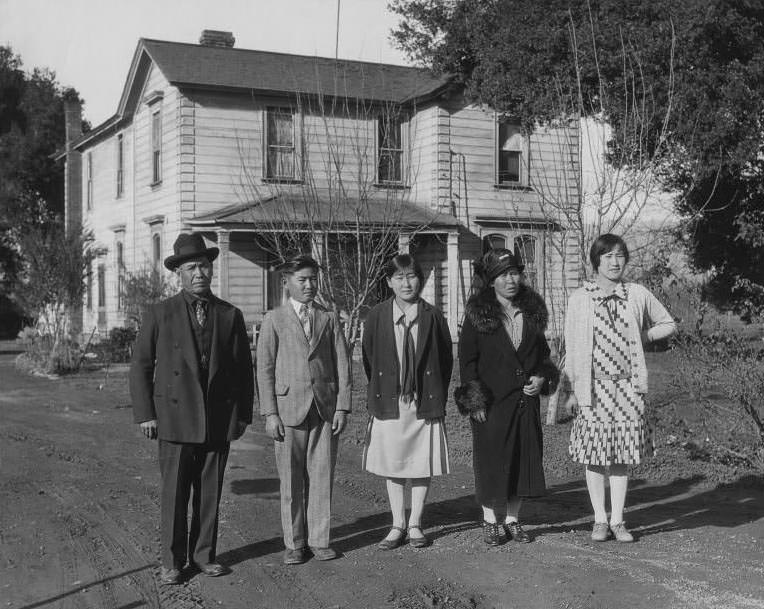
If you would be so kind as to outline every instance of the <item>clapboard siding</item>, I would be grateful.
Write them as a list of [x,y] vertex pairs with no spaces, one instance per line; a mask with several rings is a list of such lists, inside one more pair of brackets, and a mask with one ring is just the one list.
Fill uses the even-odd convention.
[[[538,240],[540,286],[557,321],[569,291],[580,282],[579,247],[559,208],[579,201],[579,136],[577,128],[538,126],[526,141],[527,181],[523,188],[498,188],[496,184],[496,116],[492,110],[468,103],[457,95],[409,109],[403,127],[404,189],[375,188],[378,117],[386,111],[384,104],[351,103],[327,113],[318,101],[294,95],[292,99],[217,91],[177,90],[153,65],[134,85],[138,104],[121,131],[106,135],[83,149],[83,190],[87,193],[87,153],[93,157],[93,209],[88,212],[83,199],[83,221],[109,251],[100,262],[106,265],[107,327],[123,323],[117,304],[116,238],[124,238],[126,270],[133,272],[152,264],[152,233],[161,235],[160,261],[171,253],[175,237],[194,217],[271,194],[300,193],[306,184],[321,197],[337,190],[337,158],[341,179],[349,192],[366,191],[372,200],[401,199],[457,217],[463,224],[458,235],[418,235],[411,245],[427,275],[423,296],[445,312],[454,330],[462,318],[471,283],[472,261],[482,253],[481,238],[497,230],[476,223],[479,215],[503,219],[508,226],[500,230],[510,244],[515,236],[528,233]],[[248,324],[258,324],[267,305],[267,256],[256,247],[252,235],[243,232],[215,233],[216,228],[204,236],[213,244],[219,240],[227,259],[216,262],[215,288],[243,311]],[[264,179],[264,131],[268,107],[293,107],[300,111],[296,123],[303,164],[303,184],[273,184]],[[152,185],[151,114],[156,107],[162,110],[162,182]],[[116,199],[116,133],[123,133],[125,171],[123,197]],[[556,221],[561,232],[545,232],[538,227],[542,220]],[[96,307],[84,312],[85,329],[97,323]],[[143,100],[158,90],[162,99],[150,107]],[[93,299],[97,303],[98,285],[94,280]],[[541,200],[555,201],[556,212]]]
[[254,324],[259,324],[262,320],[266,307],[266,263],[267,257],[266,253],[256,246],[251,235],[234,233],[231,237],[228,264],[228,290],[227,299],[242,310],[249,332]]

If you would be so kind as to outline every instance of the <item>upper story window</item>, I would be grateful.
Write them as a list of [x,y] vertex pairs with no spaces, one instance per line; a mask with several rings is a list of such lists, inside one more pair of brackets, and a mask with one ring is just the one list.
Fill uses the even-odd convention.
[[378,119],[378,165],[377,180],[379,184],[403,184],[403,135],[402,122],[397,115],[386,114]]
[[124,141],[123,134],[118,134],[116,141],[116,197],[119,198],[123,196],[124,190]]
[[86,158],[86,200],[87,210],[89,211],[93,209],[93,163],[92,152],[88,152]]
[[527,185],[527,156],[526,139],[523,135],[519,124],[501,120],[497,123],[497,152],[496,165],[497,169],[496,180],[497,185],[522,186]]
[[266,112],[266,145],[265,178],[275,180],[301,180],[301,166],[299,132],[299,115],[288,108],[268,108]]
[[152,161],[152,185],[162,182],[162,133],[161,110],[161,106],[153,108],[151,115],[151,145],[152,153],[151,157]]

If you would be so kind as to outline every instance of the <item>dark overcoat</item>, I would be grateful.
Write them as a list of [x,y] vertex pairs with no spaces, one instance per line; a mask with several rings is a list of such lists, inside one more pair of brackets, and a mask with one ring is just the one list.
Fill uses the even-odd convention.
[[473,461],[477,502],[503,513],[510,496],[530,497],[545,494],[545,482],[542,461],[543,448],[539,396],[526,396],[521,389],[530,376],[540,376],[555,383],[557,372],[549,357],[550,350],[544,334],[548,317],[543,299],[531,289],[524,286],[515,301],[523,315],[523,331],[520,345],[514,346],[503,324],[503,311],[495,298],[474,297],[468,302],[459,344],[459,359],[462,385],[482,383],[493,398],[486,408],[486,421],[481,423],[470,418],[473,435]]
[[[441,312],[421,298],[417,304],[418,327],[415,360],[415,369],[417,393],[417,419],[439,418],[444,416],[453,364],[453,349],[451,337],[447,324]],[[368,314],[365,324],[362,344],[363,364],[368,381],[367,392],[367,408],[370,414],[381,420],[398,418],[400,366],[398,359],[393,328],[393,297],[375,306]]]
[[135,423],[156,419],[158,438],[169,442],[225,444],[234,438],[238,421],[251,423],[254,394],[253,368],[249,343],[242,313],[234,306],[216,297],[211,297],[214,322],[206,387],[202,386],[197,349],[185,298],[180,293],[149,308],[145,315],[135,344],[129,379]]

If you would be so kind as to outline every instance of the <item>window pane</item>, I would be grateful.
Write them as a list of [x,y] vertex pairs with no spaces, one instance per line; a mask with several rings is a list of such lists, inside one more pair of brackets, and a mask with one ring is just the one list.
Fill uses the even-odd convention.
[[499,183],[510,182],[520,182],[520,152],[508,151],[501,151],[499,158]]
[[532,265],[536,263],[536,239],[529,235],[522,235],[515,238],[514,242],[516,250],[519,252],[524,264],[528,265]]
[[384,117],[379,120],[379,139],[381,148],[388,148],[401,149],[401,122],[392,117]]
[[160,112],[158,111],[152,115],[152,147],[153,151],[152,160],[152,182],[156,183],[161,181],[161,137],[162,139]]
[[380,182],[402,182],[402,167],[401,160],[402,156],[401,151],[385,150],[380,152],[379,170],[379,174],[378,178]]
[[154,234],[152,237],[152,254],[153,262],[155,267],[159,268],[159,264],[161,255],[161,239],[159,234]]
[[268,145],[293,146],[293,115],[278,111],[274,111],[268,113]]
[[294,117],[290,110],[278,109],[267,109],[267,143],[266,176],[276,178],[294,178],[296,169],[294,139]]
[[117,175],[116,194],[119,198],[123,193],[123,179],[124,157],[124,149],[123,136],[119,135],[117,138]]
[[291,149],[285,149],[277,147],[271,147],[268,152],[268,177],[285,177],[290,178],[294,176],[294,161]]
[[499,150],[513,150],[517,151],[522,150],[523,144],[522,132],[520,126],[516,124],[502,122],[499,125]]
[[525,271],[526,279],[532,288],[538,288],[538,273],[536,240],[533,236],[527,235],[522,235],[514,238],[514,243],[515,251],[520,255],[522,262],[525,266]]
[[491,249],[502,249],[506,248],[506,239],[503,235],[495,234],[484,236],[483,241],[483,249],[484,253]]
[[106,294],[105,277],[106,279],[106,270],[105,265],[99,265],[97,270],[98,276],[98,307],[101,308],[105,306]]

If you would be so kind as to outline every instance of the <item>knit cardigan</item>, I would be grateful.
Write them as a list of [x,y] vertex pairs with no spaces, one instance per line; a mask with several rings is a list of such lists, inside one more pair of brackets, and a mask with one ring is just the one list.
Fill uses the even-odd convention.
[[[644,353],[643,344],[669,337],[676,332],[676,323],[667,310],[648,289],[636,283],[626,283],[627,305],[628,342],[632,382],[637,393],[646,393],[648,389],[648,376]],[[571,293],[566,311],[564,332],[565,346],[565,374],[580,406],[590,406],[592,394],[593,356],[593,324],[595,303],[583,286]]]

